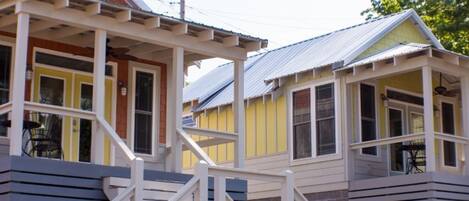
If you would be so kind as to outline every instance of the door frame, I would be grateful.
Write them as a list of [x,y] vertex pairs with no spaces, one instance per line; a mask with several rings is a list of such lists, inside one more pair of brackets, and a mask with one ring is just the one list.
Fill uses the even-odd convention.
[[[16,44],[13,42],[11,42],[4,40],[4,38],[0,36],[0,45],[10,47],[11,49],[11,56],[9,81],[9,99],[10,101],[12,96],[13,78],[14,60],[15,56],[15,52]],[[10,129],[7,129],[6,136],[0,136],[0,143],[6,142],[9,144]],[[8,119],[12,118],[11,117],[11,115],[9,112],[8,115]]]
[[[74,91],[75,75],[78,74],[93,77],[93,73],[85,72],[77,70],[68,69],[61,67],[50,65],[40,63],[36,62],[36,58],[37,52],[40,52],[54,55],[69,58],[81,60],[90,62],[94,62],[93,58],[82,56],[64,52],[38,47],[33,47],[32,56],[32,65],[31,67],[34,73],[37,67],[58,71],[63,72],[72,73],[72,89],[71,94],[74,95]],[[111,120],[110,124],[114,129],[116,128],[117,102],[117,73],[118,63],[110,61],[105,64],[112,66],[112,76],[105,76],[105,80],[112,80],[112,91],[113,91],[111,100],[112,104],[111,113]],[[110,151],[110,165],[115,165],[115,151],[113,146],[111,142]],[[34,90],[35,76],[32,76],[31,82],[31,86],[30,95],[32,101],[35,94],[34,95]],[[71,106],[73,109],[74,101],[73,96],[71,102]],[[73,133],[73,125],[70,126],[70,132]],[[71,159],[73,154],[71,151],[70,156]],[[70,143],[72,144],[72,138],[70,138]],[[63,147],[63,141],[62,144]]]
[[[386,114],[385,121],[386,133],[387,137],[390,137],[389,111],[389,108],[399,110],[401,110],[403,119],[403,135],[407,135],[410,134],[410,117],[411,113],[423,114],[423,106],[421,105],[392,99],[388,99],[388,107],[385,108],[385,116]],[[418,97],[423,98],[422,94],[402,89],[386,86],[384,87],[384,92],[387,97],[387,91],[390,90]],[[394,175],[405,174],[405,172],[393,171],[391,169],[391,160],[390,155],[391,153],[390,146],[389,144],[387,153],[388,155],[387,163],[388,163],[388,176]],[[405,161],[404,163],[404,171],[407,167]],[[407,154],[404,154],[404,160],[406,160]],[[419,111],[422,110],[422,112]]]
[[[161,97],[161,66],[147,64],[136,62],[129,62],[129,71],[128,75],[129,79],[128,86],[128,117],[127,144],[135,154],[142,158],[146,161],[158,161],[158,152],[160,129],[160,115],[161,107],[160,109]],[[152,154],[135,153],[134,149],[135,129],[135,112],[134,114],[135,106],[135,91],[136,73],[137,71],[149,73],[153,74],[154,79],[153,100],[154,108],[153,106],[152,131],[152,142],[156,142],[156,146],[152,146]]]

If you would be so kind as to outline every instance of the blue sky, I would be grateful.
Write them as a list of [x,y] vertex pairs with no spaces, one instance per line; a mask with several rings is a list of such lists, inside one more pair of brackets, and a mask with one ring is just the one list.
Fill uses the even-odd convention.
[[[360,12],[371,6],[370,0],[292,0],[288,1],[272,0],[186,0],[186,18],[190,20],[270,40],[269,41],[269,46],[266,50],[273,49],[349,26],[363,22],[365,17],[361,16]],[[173,16],[179,16],[179,0],[143,0],[156,12]],[[203,60],[201,69],[194,67],[190,67],[187,81],[192,82],[207,72],[219,65],[228,61],[220,59]]]

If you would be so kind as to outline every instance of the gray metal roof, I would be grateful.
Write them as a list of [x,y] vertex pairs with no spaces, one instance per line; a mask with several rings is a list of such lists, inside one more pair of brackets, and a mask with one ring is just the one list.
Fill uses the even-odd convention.
[[[286,76],[335,63],[348,60],[347,64],[353,63],[355,58],[362,52],[377,41],[387,33],[411,16],[416,16],[415,11],[409,10],[400,13],[383,17],[307,40],[277,49],[249,58],[245,63],[245,99],[250,99],[262,96],[271,92],[272,88],[271,80],[281,77]],[[199,99],[199,104],[194,111],[201,111],[223,105],[230,104],[233,99],[233,77],[232,64],[226,64],[217,68],[208,74],[204,76],[184,89],[184,102]],[[440,44],[432,40],[434,46],[441,47]],[[355,55],[352,59],[348,58],[351,55]]]
[[[269,82],[276,79],[308,71],[316,68],[334,64],[335,63],[342,63],[346,65],[353,61],[353,59],[370,47],[387,33],[403,22],[411,17],[419,25],[418,21],[420,19],[414,10],[409,10],[395,14],[386,16],[365,22],[361,24],[329,33],[318,37],[310,41],[310,47],[297,56],[292,60],[266,77],[264,81]],[[422,31],[430,39],[434,37],[425,25],[420,26]],[[428,41],[440,48],[443,48],[436,39]]]
[[424,50],[425,50],[431,47],[431,45],[427,44],[411,43],[407,43],[409,44],[399,44],[391,48],[365,58],[357,60],[353,62],[341,69],[340,70],[352,68],[353,67],[371,63],[378,61],[395,57]]

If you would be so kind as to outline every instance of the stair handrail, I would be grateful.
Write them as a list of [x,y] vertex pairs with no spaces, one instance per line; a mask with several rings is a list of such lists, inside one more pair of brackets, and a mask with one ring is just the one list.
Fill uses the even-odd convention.
[[105,118],[99,115],[96,115],[96,119],[98,123],[98,129],[103,129],[109,138],[112,144],[120,150],[124,155],[127,163],[130,167],[131,171],[130,180],[130,184],[123,192],[113,199],[113,201],[121,201],[126,199],[132,196],[134,201],[139,201],[143,200],[143,192],[144,180],[143,176],[144,172],[144,161],[140,157],[136,157],[135,155],[109,124],[105,119]]
[[[227,177],[239,178],[259,180],[263,180],[273,182],[278,182],[282,183],[281,201],[291,201],[295,200],[300,201],[308,201],[294,184],[294,173],[290,170],[286,170],[280,174],[262,172],[243,169],[217,166],[216,164],[190,136],[181,128],[177,128],[176,131],[179,136],[184,143],[196,156],[200,160],[198,164],[206,164],[208,170],[207,175],[201,174],[200,165],[195,167],[195,173],[199,172],[199,177],[203,177],[208,178],[209,175],[215,176],[215,180],[219,180],[218,184],[222,186],[214,186],[215,192],[215,196],[220,196],[214,200],[226,199],[227,200],[232,200],[226,192],[218,192],[226,190],[226,182],[224,182]],[[209,188],[201,188],[199,185],[199,193],[207,192]]]

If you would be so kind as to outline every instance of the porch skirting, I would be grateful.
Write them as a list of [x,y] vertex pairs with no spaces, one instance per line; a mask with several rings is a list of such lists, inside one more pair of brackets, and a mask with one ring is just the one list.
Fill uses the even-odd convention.
[[469,176],[455,175],[451,175],[447,173],[439,172],[417,174],[384,177],[354,181],[350,182],[349,193],[348,192],[349,200],[356,201],[365,201],[380,200],[384,201],[389,200],[464,200],[469,200]]
[[[116,167],[61,161],[57,160],[10,156],[0,157],[0,201],[72,201],[95,200],[107,200],[103,190],[103,178],[108,177],[114,177],[129,178],[131,169],[123,167]],[[165,172],[149,170],[145,170],[145,180],[156,181],[161,181],[175,183],[185,183],[191,179],[192,175]],[[247,182],[239,180],[227,180],[227,191],[234,200],[247,200]],[[213,199],[213,178],[209,179],[209,197]]]

